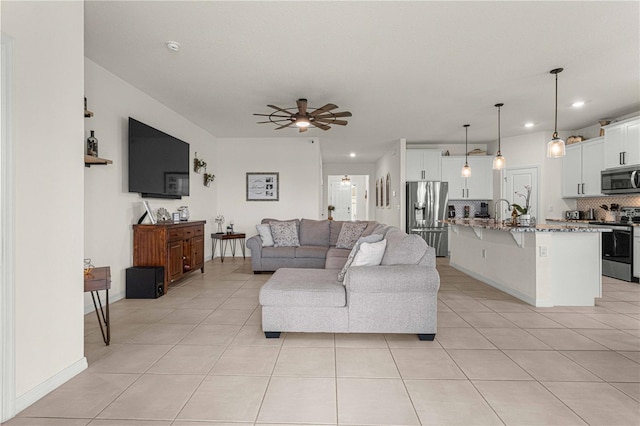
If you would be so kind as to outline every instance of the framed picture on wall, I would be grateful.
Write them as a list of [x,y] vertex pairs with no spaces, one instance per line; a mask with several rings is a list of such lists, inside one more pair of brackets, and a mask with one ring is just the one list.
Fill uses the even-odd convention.
[[385,206],[384,189],[384,179],[382,178],[380,178],[380,207],[384,207]]
[[390,207],[390,174],[388,173],[386,177],[385,191],[386,195],[386,206],[389,207]]
[[248,172],[246,175],[246,201],[279,201],[279,172]]
[[375,202],[376,202],[375,206],[378,207],[379,205],[379,184],[377,178],[376,181],[376,187]]

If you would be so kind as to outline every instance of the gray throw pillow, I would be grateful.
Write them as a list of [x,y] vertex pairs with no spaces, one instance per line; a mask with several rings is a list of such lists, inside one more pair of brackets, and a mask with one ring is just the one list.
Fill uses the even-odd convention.
[[424,255],[428,246],[426,242],[416,234],[408,235],[401,231],[399,232],[389,232],[386,237],[387,243],[386,251],[382,260],[381,265],[405,265],[418,264]]
[[338,275],[338,281],[343,282],[345,276],[348,269],[351,265],[354,259],[357,254],[362,243],[375,243],[380,241],[384,238],[382,235],[374,234],[366,237],[362,237],[358,239],[351,251],[344,266]]
[[289,222],[269,222],[274,243],[274,247],[295,247],[300,246],[298,237],[296,224],[293,220]]
[[367,226],[367,223],[363,223],[345,222],[342,226],[336,245],[336,248],[352,249],[357,241],[361,236],[363,232]]

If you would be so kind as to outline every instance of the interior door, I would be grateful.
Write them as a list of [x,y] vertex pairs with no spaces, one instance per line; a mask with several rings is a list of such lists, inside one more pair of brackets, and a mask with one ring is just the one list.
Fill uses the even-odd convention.
[[351,220],[351,207],[352,203],[351,196],[351,184],[343,184],[340,182],[333,182],[331,185],[331,189],[332,201],[335,209],[332,215],[335,220],[343,220],[347,221]]
[[[530,206],[529,214],[533,217],[538,217],[537,213],[539,210],[539,200],[538,167],[524,167],[520,168],[505,168],[503,192],[503,198],[507,199],[510,204],[517,204],[524,207],[525,199],[518,194],[526,195],[525,185],[531,187]],[[510,211],[504,212],[502,217],[510,217]],[[503,203],[501,208],[505,208]]]

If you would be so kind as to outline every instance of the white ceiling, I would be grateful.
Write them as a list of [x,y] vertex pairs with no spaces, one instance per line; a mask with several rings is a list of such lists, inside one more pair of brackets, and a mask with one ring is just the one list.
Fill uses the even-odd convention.
[[[335,126],[327,132],[315,128],[302,135],[320,138],[324,162],[374,161],[386,150],[390,141],[405,137],[409,142],[464,143],[464,124],[469,122],[469,143],[485,143],[497,139],[497,111],[494,104],[502,101],[502,137],[553,129],[555,82],[549,71],[557,66],[566,68],[559,76],[559,130],[574,130],[596,124],[599,119],[619,116],[640,110],[640,2],[580,1],[561,2],[257,1],[85,1],[85,48],[87,57],[218,137],[300,137],[296,129],[275,130],[272,124],[255,124],[260,119],[251,114],[273,112],[266,104],[294,108],[296,99],[306,97],[313,108],[331,102],[353,113],[346,127]],[[167,40],[177,40],[183,48],[173,53],[164,46]],[[570,107],[578,98],[587,102],[581,109]],[[537,124],[533,129],[522,128],[527,120]],[[359,154],[355,160],[349,158],[350,151]]]

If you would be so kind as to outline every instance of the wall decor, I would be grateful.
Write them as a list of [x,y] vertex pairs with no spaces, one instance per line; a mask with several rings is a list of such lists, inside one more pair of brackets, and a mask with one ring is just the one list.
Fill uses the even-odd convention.
[[380,207],[384,207],[385,206],[384,189],[384,179],[382,178],[380,178]]
[[200,171],[204,168],[206,172],[207,163],[202,159],[198,159],[197,157],[197,153],[196,151],[194,158],[194,170],[196,173],[200,173]]
[[206,173],[206,168],[203,176],[204,178],[204,186],[209,187],[211,183],[215,180],[215,175],[213,174]]
[[248,172],[246,175],[246,201],[279,201],[279,172]]
[[156,214],[156,219],[158,223],[166,223],[171,222],[173,221],[172,216],[165,208],[161,207],[157,209]]
[[390,207],[390,174],[388,173],[386,177],[386,187],[385,185],[386,193],[386,206],[389,207]]
[[95,136],[95,131],[91,129],[90,134],[91,135],[87,138],[86,145],[86,155],[95,156],[93,157],[98,157],[98,140]]
[[156,224],[156,220],[155,216],[152,211],[148,202],[149,201],[143,200],[142,202],[145,208],[145,212],[140,218],[138,221],[138,224],[141,224],[145,217],[148,216],[150,220],[151,224]]
[[376,193],[375,197],[376,201],[376,207],[380,206],[379,205],[379,184],[376,178]]

